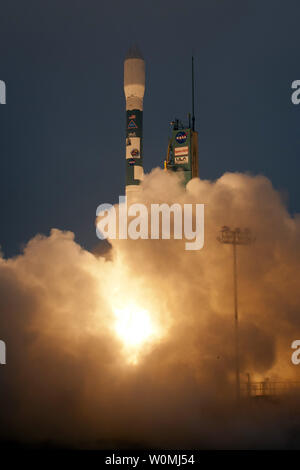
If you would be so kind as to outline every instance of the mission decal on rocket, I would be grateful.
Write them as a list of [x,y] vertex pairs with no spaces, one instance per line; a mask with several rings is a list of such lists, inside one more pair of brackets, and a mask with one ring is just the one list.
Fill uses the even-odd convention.
[[143,169],[143,100],[145,88],[145,63],[143,57],[136,47],[129,49],[124,62],[124,90],[126,101],[126,195],[137,190],[140,183],[143,179],[144,174]]

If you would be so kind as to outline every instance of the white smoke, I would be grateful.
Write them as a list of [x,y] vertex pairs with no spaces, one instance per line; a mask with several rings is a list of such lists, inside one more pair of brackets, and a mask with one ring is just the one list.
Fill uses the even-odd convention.
[[[252,245],[238,247],[238,283],[242,382],[249,372],[253,380],[277,380],[298,379],[298,368],[291,363],[291,342],[299,336],[300,320],[299,249],[300,219],[289,215],[278,193],[266,177],[227,173],[215,182],[192,180],[185,191],[175,176],[156,169],[143,181],[139,200],[148,204],[152,202],[205,203],[205,244],[201,251],[185,251],[177,240],[111,240],[110,257],[97,256],[82,249],[75,241],[72,233],[53,230],[48,237],[38,235],[29,242],[20,256],[0,260],[0,336],[7,344],[7,364],[0,370],[1,437],[18,441],[53,442],[77,446],[98,447],[139,446],[190,448],[236,448],[299,447],[297,432],[300,423],[295,417],[300,405],[295,401],[259,404],[249,401],[237,412],[234,400],[234,373],[232,247],[220,244],[216,239],[221,226],[250,227],[257,240]],[[149,317],[154,328],[146,341],[129,348],[118,333],[116,313],[132,306]]]

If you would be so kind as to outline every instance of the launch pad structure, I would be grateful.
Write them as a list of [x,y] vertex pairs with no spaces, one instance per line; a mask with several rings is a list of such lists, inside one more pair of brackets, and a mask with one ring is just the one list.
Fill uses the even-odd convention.
[[198,134],[195,129],[195,104],[194,81],[194,59],[192,56],[192,118],[189,112],[189,121],[187,126],[184,126],[180,120],[176,119],[171,122],[172,128],[172,134],[169,141],[166,159],[164,165],[165,170],[176,172],[181,172],[183,175],[183,181],[185,185],[193,178],[198,177]]
[[[144,179],[143,160],[143,101],[145,89],[145,61],[137,46],[129,48],[124,63],[124,92],[126,100],[126,184],[125,193],[127,197],[139,190],[139,186]],[[250,232],[236,229],[232,231],[227,227],[223,227],[218,238],[221,243],[233,244],[234,278],[234,306],[236,365],[236,399],[247,397],[257,399],[268,399],[276,397],[286,397],[295,394],[299,396],[300,388],[300,382],[280,381],[271,381],[267,379],[260,382],[251,382],[249,373],[247,382],[240,382],[239,357],[238,321],[237,286],[236,245],[250,243]],[[188,113],[188,124],[184,125],[178,118],[171,122],[172,130],[167,149],[167,153],[163,168],[167,171],[178,173],[183,177],[184,186],[193,178],[198,177],[198,134],[195,128],[195,91],[194,68],[194,59],[192,56],[192,114]]]
[[268,378],[262,381],[256,381],[252,382],[250,378],[250,374],[247,374],[248,380],[240,383],[240,393],[241,397],[247,397],[253,399],[267,399],[280,398],[286,397],[299,396],[300,388],[300,381],[290,381],[288,380],[284,381],[280,380],[276,381],[271,380]]

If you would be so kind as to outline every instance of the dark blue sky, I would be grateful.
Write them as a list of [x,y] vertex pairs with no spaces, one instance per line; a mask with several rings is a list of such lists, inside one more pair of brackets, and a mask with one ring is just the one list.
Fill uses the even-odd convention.
[[196,126],[199,133],[199,162],[200,178],[216,179],[226,171],[245,171],[264,174],[288,197],[287,204],[292,214],[300,210],[299,170],[300,136],[300,107],[291,103],[291,82],[300,78],[300,0],[188,0],[116,1],[82,0],[20,1],[8,0],[0,3],[0,78],[7,84],[7,105],[0,105],[0,179],[1,221],[0,242],[6,257],[16,253],[37,232],[48,234],[51,227],[75,231],[77,242],[90,249],[97,244],[94,225],[96,207],[102,202],[116,202],[119,194],[124,194],[124,174],[125,102],[123,92],[123,59],[130,45],[137,41],[146,61],[146,93],[144,103],[144,158],[146,171],[161,164],[165,156],[170,122],[174,117],[185,118],[190,108],[190,56],[195,55],[196,89]]

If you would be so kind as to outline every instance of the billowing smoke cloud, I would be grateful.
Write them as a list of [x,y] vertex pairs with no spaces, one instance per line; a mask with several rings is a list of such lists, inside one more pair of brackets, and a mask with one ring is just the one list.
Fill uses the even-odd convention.
[[[300,445],[297,434],[300,423],[296,413],[300,406],[295,398],[262,403],[247,399],[237,411],[234,400],[234,356],[232,248],[216,241],[221,226],[250,227],[256,239],[252,245],[238,247],[238,259],[241,367],[241,380],[245,382],[248,372],[253,380],[298,380],[300,369],[291,363],[291,342],[300,336],[300,285],[299,281],[300,251],[300,219],[289,215],[279,195],[266,177],[227,173],[215,182],[191,180],[185,192],[175,176],[157,169],[145,178],[139,200],[147,202],[205,203],[205,242],[202,251],[186,251],[182,240],[134,240],[111,241],[110,257],[92,255],[76,244],[72,233],[53,230],[49,237],[37,236],[30,241],[20,256],[0,262],[0,336],[7,344],[7,365],[0,368],[1,432],[2,438],[25,442],[53,442],[64,445],[101,448],[116,447],[235,448],[296,447]],[[154,329],[147,342],[129,348],[118,335],[118,312],[132,307],[148,313]]]

